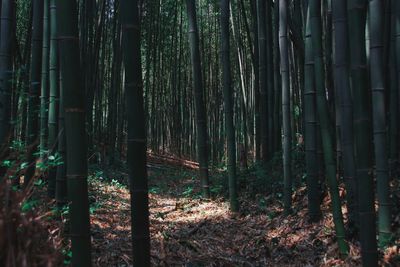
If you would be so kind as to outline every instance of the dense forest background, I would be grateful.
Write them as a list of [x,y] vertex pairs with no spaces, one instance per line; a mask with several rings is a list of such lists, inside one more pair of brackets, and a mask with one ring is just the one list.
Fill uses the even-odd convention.
[[185,0],[31,0],[0,0],[0,265],[9,266],[115,266],[283,266],[287,265],[336,266],[395,266],[399,264],[400,226],[399,199],[400,121],[400,0]]

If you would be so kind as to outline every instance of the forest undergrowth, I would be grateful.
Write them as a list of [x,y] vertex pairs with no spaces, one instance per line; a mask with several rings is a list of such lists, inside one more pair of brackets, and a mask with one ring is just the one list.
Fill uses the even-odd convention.
[[[154,157],[149,157],[149,179],[152,265],[157,266],[359,266],[361,262],[358,242],[353,240],[350,244],[350,255],[345,259],[338,258],[338,248],[335,240],[333,220],[330,211],[330,199],[328,194],[324,194],[322,203],[323,219],[317,223],[308,222],[306,189],[304,183],[302,159],[296,160],[295,169],[297,189],[293,193],[293,214],[284,215],[281,190],[279,160],[273,160],[267,169],[268,175],[261,166],[254,165],[240,172],[240,202],[241,208],[239,213],[230,213],[227,201],[226,182],[226,170],[215,167],[212,173],[212,200],[202,200],[195,164],[183,164]],[[68,235],[68,224],[64,227],[69,211],[56,209],[54,201],[49,201],[46,197],[46,183],[40,179],[40,172],[29,190],[19,193],[12,189],[12,184],[3,182],[1,191],[0,234],[10,236],[10,242],[0,244],[1,259],[13,259],[21,266],[69,266],[71,257],[70,245],[64,237]],[[129,190],[127,186],[127,173],[122,169],[102,169],[98,165],[92,166],[89,181],[89,195],[94,266],[131,266],[130,217],[130,207]],[[399,228],[400,216],[397,214],[395,229],[396,235],[390,246],[381,252],[381,266],[398,266],[400,262],[399,252],[400,236]],[[400,191],[394,190],[394,198],[400,198]],[[341,197],[345,194],[342,188]]]

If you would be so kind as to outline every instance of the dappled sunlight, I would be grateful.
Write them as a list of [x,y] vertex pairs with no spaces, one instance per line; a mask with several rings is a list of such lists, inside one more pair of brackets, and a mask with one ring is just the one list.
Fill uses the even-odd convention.
[[173,0],[68,0],[0,0],[0,267],[107,266],[129,267],[166,266],[204,267],[213,266],[400,266],[400,122],[399,118],[400,52],[400,1],[362,0],[270,0],[235,1]]
[[[285,216],[280,201],[274,201],[263,212],[255,201],[247,198],[240,198],[242,209],[253,212],[231,213],[227,202],[221,198],[206,200],[190,196],[184,197],[181,193],[165,189],[149,195],[152,262],[154,266],[172,266],[188,264],[211,266],[238,266],[289,265],[294,264],[328,266],[338,265],[345,266],[353,266],[359,264],[359,250],[351,244],[350,256],[344,261],[337,257],[339,251],[335,241],[332,217],[329,212],[330,198],[326,197],[322,208],[325,215],[319,223],[308,223],[306,207],[307,202],[305,188],[300,188],[293,196],[295,211],[293,215]],[[111,185],[105,182],[93,181],[90,186],[96,193],[100,208],[96,209],[91,216],[94,252],[97,266],[113,263],[121,265],[131,263],[129,191],[124,185]],[[175,186],[185,184],[189,186],[197,181],[187,178],[187,173],[178,179],[180,170],[176,169],[175,178],[172,174],[160,182]],[[159,171],[151,172],[150,183],[159,180]]]

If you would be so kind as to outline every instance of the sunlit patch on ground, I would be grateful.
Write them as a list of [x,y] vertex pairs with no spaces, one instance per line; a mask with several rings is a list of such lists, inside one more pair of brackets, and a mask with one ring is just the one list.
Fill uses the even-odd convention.
[[[153,266],[360,266],[360,254],[358,242],[350,242],[350,255],[345,259],[340,259],[335,237],[333,221],[330,211],[330,199],[326,194],[322,207],[323,219],[317,223],[308,222],[306,188],[301,186],[293,194],[293,214],[288,216],[283,215],[282,204],[275,193],[267,194],[253,193],[251,188],[242,188],[240,201],[241,212],[233,215],[229,210],[229,206],[223,196],[227,192],[215,193],[212,200],[201,199],[196,171],[163,164],[157,165],[152,164],[149,169],[151,252]],[[112,179],[92,176],[89,180],[89,195],[91,219],[92,249],[94,266],[132,266],[131,249],[130,198],[126,183],[126,173],[118,171],[120,182]],[[38,187],[34,196],[36,203],[32,208],[39,224],[48,229],[49,237],[48,242],[52,243],[55,250],[61,251],[60,261],[64,261],[64,265],[68,265],[70,257],[68,234],[67,216],[57,217],[53,210],[55,202],[46,200],[46,187]],[[394,243],[382,252],[382,265],[399,266],[399,233]],[[217,174],[213,173],[213,188],[218,188]],[[400,223],[400,215],[394,218],[395,226]],[[344,207],[342,212],[346,215],[347,211]],[[253,178],[245,176],[246,180]],[[399,194],[396,190],[393,195]]]
[[[150,170],[150,187],[158,185],[156,191],[150,194],[152,265],[157,266],[356,266],[360,264],[359,250],[357,246],[350,244],[350,256],[343,260],[339,258],[338,248],[334,239],[333,222],[329,210],[329,196],[325,199],[323,209],[325,216],[321,222],[312,224],[307,221],[305,189],[300,189],[294,196],[296,210],[294,214],[286,217],[283,215],[281,203],[277,201],[267,207],[268,212],[261,212],[259,206],[252,200],[241,198],[242,209],[251,213],[231,214],[227,203],[220,198],[209,201],[198,198],[195,192],[185,197],[185,187],[196,187],[196,180],[191,178],[190,173],[181,176],[177,173],[171,178],[173,171],[168,170],[168,178]],[[101,207],[92,214],[92,225],[95,266],[129,266],[131,261],[129,192],[125,187],[92,181],[91,189],[95,191]]]

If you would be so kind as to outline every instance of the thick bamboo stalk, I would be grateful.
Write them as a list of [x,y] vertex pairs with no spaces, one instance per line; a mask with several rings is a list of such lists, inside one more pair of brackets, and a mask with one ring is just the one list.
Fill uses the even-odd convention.
[[57,0],[57,7],[60,12],[57,12],[58,32],[60,55],[60,67],[61,71],[65,117],[66,150],[67,158],[67,182],[70,220],[69,235],[71,239],[72,261],[72,266],[91,266],[91,248],[88,193],[87,176],[87,137],[85,121],[85,96],[81,82],[80,63],[77,2],[68,0]]
[[196,5],[194,0],[186,0],[189,23],[189,39],[191,56],[192,66],[192,72],[194,92],[196,122],[197,134],[197,149],[198,159],[200,166],[200,176],[203,194],[206,199],[210,197],[208,170],[208,162],[207,127],[206,114],[203,89],[203,82],[199,44],[199,39],[196,12]]
[[333,2],[332,11],[333,9],[334,39],[334,46],[335,50],[334,59],[334,73],[335,87],[337,99],[335,101],[336,105],[339,109],[340,119],[341,123],[340,128],[341,145],[343,164],[344,178],[346,185],[346,195],[350,227],[357,223],[358,214],[357,207],[358,206],[355,161],[354,153],[353,114],[353,107],[349,76],[349,45],[348,38],[347,15],[347,0],[338,0]]
[[230,46],[229,26],[230,8],[230,0],[221,0],[221,59],[223,78],[224,109],[225,113],[225,124],[227,136],[228,154],[228,166],[229,188],[230,207],[231,211],[236,212],[239,210],[239,205],[237,197],[236,157],[235,134],[233,119],[233,98],[231,80]]
[[312,45],[309,12],[307,12],[305,42],[305,68],[304,66],[305,74],[304,95],[305,135],[305,147],[306,159],[307,181],[308,200],[309,216],[311,221],[315,221],[319,220],[321,216],[319,184],[317,162],[317,133],[318,129],[317,124],[316,99],[316,93],[314,77],[314,62]]
[[390,240],[391,236],[391,205],[390,196],[389,173],[389,168],[387,150],[387,143],[385,99],[385,88],[383,58],[383,51],[384,15],[383,2],[380,0],[369,0],[369,6],[370,52],[370,69],[372,97],[373,119],[373,128],[374,146],[377,181],[378,213],[379,245],[386,246]]
[[122,0],[120,8],[121,16],[123,55],[123,59],[125,70],[125,79],[126,107],[128,111],[128,141],[127,162],[129,170],[129,175],[131,199],[132,233],[133,261],[133,265],[138,267],[145,266],[150,266],[150,244],[149,221],[148,186],[147,182],[146,151],[147,144],[145,126],[142,73],[141,58],[141,39],[140,22],[138,6],[138,1],[126,0]]
[[2,148],[7,145],[10,133],[11,99],[11,88],[12,66],[12,39],[13,27],[14,23],[12,19],[13,15],[13,1],[9,0],[2,0],[1,5],[0,22],[0,145]]
[[359,205],[360,236],[362,260],[364,266],[377,266],[378,262],[378,258],[376,236],[376,220],[374,204],[375,199],[374,194],[374,185],[372,173],[372,146],[371,125],[369,113],[369,105],[368,86],[366,44],[365,35],[367,8],[367,1],[363,0],[348,0],[348,12],[351,73],[351,83],[353,95],[354,111],[354,132],[356,163],[356,171]]
[[323,152],[326,172],[326,176],[329,187],[330,196],[332,201],[332,211],[338,245],[341,255],[347,255],[349,247],[345,240],[345,232],[338,186],[338,182],[336,176],[336,168],[334,158],[334,150],[333,152],[334,139],[329,119],[329,114],[328,103],[326,98],[325,83],[325,74],[322,50],[322,33],[321,10],[321,2],[318,0],[310,0],[309,5],[310,12],[311,36],[314,55],[315,81],[317,96],[317,110],[319,118]]

